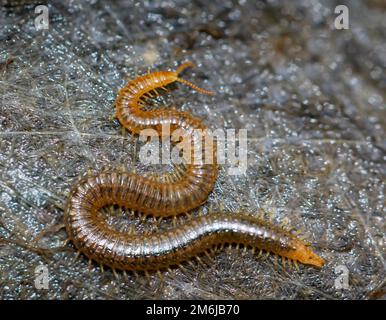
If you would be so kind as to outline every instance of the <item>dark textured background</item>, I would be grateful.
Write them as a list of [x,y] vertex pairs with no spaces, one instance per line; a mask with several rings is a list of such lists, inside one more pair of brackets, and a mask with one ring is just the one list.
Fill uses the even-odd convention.
[[[50,23],[49,30],[37,31],[34,26],[34,1],[2,1],[7,5],[0,10],[0,254],[0,298],[53,299],[213,298],[248,299],[264,298],[305,299],[374,299],[385,298],[385,125],[386,7],[384,1],[349,1],[350,30],[334,30],[334,8],[343,1],[220,1],[51,1],[49,7]],[[63,246],[66,235],[63,225],[63,206],[70,187],[86,169],[123,164],[130,168],[141,167],[135,156],[136,138],[120,132],[120,125],[112,120],[116,91],[137,73],[174,68],[185,59],[197,63],[197,68],[183,74],[185,78],[218,93],[213,97],[204,96],[181,86],[158,100],[158,104],[171,104],[195,114],[212,128],[248,128],[248,170],[246,175],[231,177],[223,166],[214,190],[203,208],[205,214],[211,205],[232,212],[243,210],[255,213],[262,209],[270,213],[274,222],[279,224],[284,220],[303,231],[304,235],[328,262],[321,271],[301,266],[301,272],[275,265],[273,257],[257,259],[251,253],[233,249],[219,252],[210,266],[187,266],[187,271],[176,269],[171,273],[164,273],[164,284],[152,274],[150,284],[144,276],[115,279],[109,269],[103,273],[94,264],[90,269],[84,256],[74,262],[75,250],[71,245]],[[34,286],[34,270],[41,263],[49,268],[49,290],[37,290]],[[345,265],[349,272],[350,289],[341,291],[334,289],[335,267]]]

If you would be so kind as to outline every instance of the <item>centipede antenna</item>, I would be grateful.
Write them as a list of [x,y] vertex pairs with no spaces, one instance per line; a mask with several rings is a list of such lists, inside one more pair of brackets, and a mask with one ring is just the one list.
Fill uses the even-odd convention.
[[193,68],[194,66],[194,64],[190,61],[188,61],[184,63],[179,66],[176,71],[175,71],[177,75],[181,73],[181,72],[187,68]]
[[179,78],[178,78],[175,80],[186,85],[190,87],[195,90],[204,94],[210,95],[214,95],[215,93],[211,91],[208,91],[199,87],[196,85],[186,80]]

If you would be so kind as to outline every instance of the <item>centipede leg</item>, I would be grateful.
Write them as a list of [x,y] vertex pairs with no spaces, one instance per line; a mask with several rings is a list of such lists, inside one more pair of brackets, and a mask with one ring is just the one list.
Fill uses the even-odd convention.
[[207,267],[206,263],[198,256],[195,257],[199,264],[204,267]]
[[144,272],[148,285],[151,286],[151,278],[149,272],[146,270],[144,270]]
[[215,262],[214,261],[212,257],[209,253],[208,251],[204,251],[204,253],[211,263]]
[[196,265],[190,260],[187,260],[187,262],[192,268],[193,269],[195,270],[196,269]]
[[282,263],[284,269],[286,266],[286,261],[285,257],[282,257]]
[[293,271],[293,260],[292,259],[288,259],[288,264],[290,268],[291,271]]
[[[184,263],[180,263],[178,266],[178,267],[185,276],[189,276],[189,272],[187,268],[182,264]],[[188,262],[183,262],[186,263]]]
[[118,273],[117,273],[115,268],[112,268],[112,271],[114,276],[116,280],[119,280],[119,276]]
[[164,277],[162,273],[161,274],[160,270],[157,270],[157,274],[160,281],[159,284],[158,291],[161,292],[162,292],[162,291],[164,287]]
[[73,257],[73,262],[76,262],[81,254],[81,252],[79,251],[77,251],[74,258]]
[[263,210],[259,210],[258,219],[263,220],[265,216],[265,212]]
[[296,260],[293,260],[295,266],[298,272],[300,272],[300,269],[298,264]]
[[111,217],[112,216],[116,215],[116,210],[115,212],[114,206],[110,206],[109,209]]

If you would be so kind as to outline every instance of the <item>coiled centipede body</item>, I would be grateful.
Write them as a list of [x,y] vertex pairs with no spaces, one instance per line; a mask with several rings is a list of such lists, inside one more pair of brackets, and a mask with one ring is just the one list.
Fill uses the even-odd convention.
[[[220,212],[192,218],[187,224],[152,234],[134,235],[112,230],[97,212],[102,208],[109,205],[117,205],[146,214],[150,214],[157,217],[166,217],[175,216],[191,210],[203,204],[214,186],[217,175],[217,162],[208,164],[202,159],[194,159],[191,164],[186,164],[184,172],[174,181],[162,181],[123,170],[110,170],[86,175],[73,187],[65,209],[65,223],[69,238],[73,242],[77,249],[91,259],[115,269],[128,270],[157,270],[171,266],[193,258],[199,254],[224,243],[237,243],[254,249],[265,250],[293,261],[320,267],[324,264],[324,260],[315,253],[301,240],[292,233],[263,220],[244,214],[228,214]],[[188,62],[183,64],[175,71],[154,72],[135,78],[119,91],[116,101],[116,116],[123,127],[136,134],[140,133],[143,129],[152,128],[162,135],[162,125],[166,123],[171,126],[171,130],[179,128],[189,137],[195,129],[205,129],[204,124],[189,113],[168,108],[148,111],[143,110],[144,98],[153,92],[174,82],[183,83],[204,94],[213,94],[179,77],[180,72],[193,64]]]

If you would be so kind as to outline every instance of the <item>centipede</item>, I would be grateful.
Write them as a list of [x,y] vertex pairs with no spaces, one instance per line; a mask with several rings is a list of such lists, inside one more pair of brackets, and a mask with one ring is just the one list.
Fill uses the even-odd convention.
[[[194,259],[204,253],[214,253],[215,249],[227,245],[237,244],[253,250],[265,251],[293,262],[297,267],[297,262],[319,268],[324,265],[325,260],[315,253],[307,243],[287,228],[281,227],[250,213],[230,213],[222,210],[189,218],[186,223],[153,233],[147,234],[122,232],[112,228],[98,212],[105,207],[113,205],[143,214],[166,219],[186,214],[204,204],[214,187],[217,177],[216,148],[210,151],[214,154],[209,164],[203,157],[184,164],[183,169],[175,170],[179,172],[172,175],[173,179],[161,179],[151,175],[147,176],[123,168],[89,172],[78,179],[72,188],[65,206],[64,219],[69,241],[73,243],[79,253],[84,254],[90,261],[95,261],[102,266],[108,266],[113,270],[134,271],[148,271],[166,269]],[[162,136],[162,126],[168,124],[172,130],[179,129],[188,137],[192,137],[194,130],[207,128],[200,119],[194,117],[188,112],[166,107],[162,107],[155,110],[146,110],[146,101],[159,95],[159,90],[168,90],[168,86],[177,82],[190,87],[194,90],[212,96],[213,92],[205,90],[186,80],[180,78],[180,74],[188,67],[193,67],[193,63],[185,62],[174,71],[158,71],[139,76],[127,83],[118,93],[115,103],[115,116],[123,127],[134,134],[139,134],[142,130],[150,128]]]

